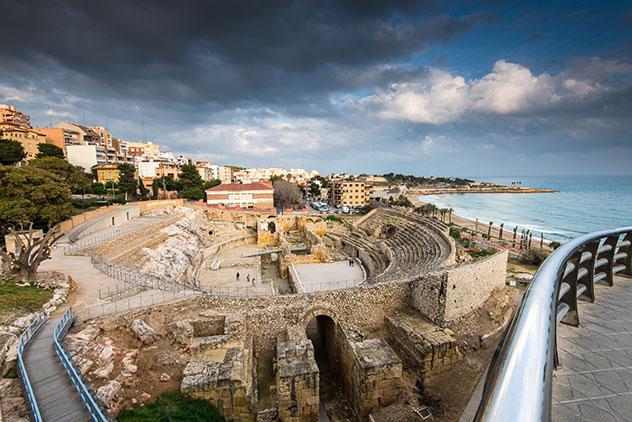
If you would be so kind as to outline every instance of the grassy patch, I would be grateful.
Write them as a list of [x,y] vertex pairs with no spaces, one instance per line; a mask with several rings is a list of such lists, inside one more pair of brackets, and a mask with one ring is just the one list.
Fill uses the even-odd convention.
[[535,273],[539,267],[538,265],[531,264],[520,262],[514,259],[509,259],[507,265],[507,271],[515,273],[524,273],[535,274]]
[[339,217],[332,215],[325,217],[324,220],[325,221],[331,222],[342,223],[342,221]]
[[118,417],[119,422],[144,422],[157,421],[164,422],[189,421],[194,422],[211,421],[224,421],[224,418],[219,414],[218,410],[207,401],[202,399],[197,399],[183,394],[178,391],[170,391],[158,395],[155,400],[144,405],[121,411]]
[[32,312],[39,310],[53,295],[52,291],[30,285],[21,287],[9,282],[4,282],[4,284],[0,284],[0,324],[6,324],[11,323],[14,319]]
[[483,250],[468,251],[469,255],[474,259],[477,259],[489,256],[494,254],[495,252],[494,250],[488,249],[481,249]]

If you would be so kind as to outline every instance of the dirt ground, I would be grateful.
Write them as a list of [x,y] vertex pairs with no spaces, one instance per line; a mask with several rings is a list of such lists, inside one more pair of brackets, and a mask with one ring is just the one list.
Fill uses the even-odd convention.
[[[128,317],[119,318],[105,318],[89,325],[100,327],[101,333],[94,341],[101,344],[111,339],[115,352],[113,375],[107,379],[98,379],[91,373],[94,368],[84,375],[89,380],[90,384],[95,391],[107,382],[123,369],[122,359],[126,352],[137,351],[138,353],[134,363],[138,368],[135,376],[127,378],[120,393],[122,397],[120,408],[128,408],[134,406],[133,402],[142,403],[152,399],[162,392],[179,390],[181,381],[181,374],[189,359],[189,355],[180,351],[172,345],[172,340],[166,336],[161,336],[157,343],[151,346],[143,345],[129,327],[132,318]],[[159,308],[143,318],[148,324],[159,332],[166,332],[159,314],[161,312]],[[88,325],[78,324],[71,329],[71,334],[77,333]],[[169,381],[160,381],[160,377],[164,372],[170,376]]]

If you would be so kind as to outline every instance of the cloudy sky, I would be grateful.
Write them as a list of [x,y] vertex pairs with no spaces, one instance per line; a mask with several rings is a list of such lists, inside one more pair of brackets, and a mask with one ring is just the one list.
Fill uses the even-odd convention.
[[130,140],[146,137],[174,151],[227,164],[315,168],[321,171],[400,172],[417,174],[470,176],[611,173],[632,173],[632,9],[629,2],[603,1],[461,1],[282,1],[160,1],[156,0],[62,1],[3,0],[0,53],[0,103],[9,103],[30,114],[35,125],[46,126],[65,120],[110,127],[115,136]]

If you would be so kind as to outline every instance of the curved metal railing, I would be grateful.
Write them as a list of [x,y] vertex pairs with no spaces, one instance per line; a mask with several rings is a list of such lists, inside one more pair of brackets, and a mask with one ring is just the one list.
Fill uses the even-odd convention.
[[553,369],[557,366],[556,327],[559,322],[578,326],[579,322],[577,303],[579,297],[594,301],[594,284],[601,283],[612,286],[617,273],[632,275],[632,226],[588,234],[567,242],[554,251],[540,267],[527,290],[512,322],[503,336],[488,370],[482,397],[475,420],[490,422],[521,421],[549,421],[551,417],[552,377]]
[[62,345],[63,338],[74,321],[75,315],[72,309],[68,309],[54,329],[54,343],[55,351],[70,379],[73,385],[79,394],[84,405],[88,411],[93,421],[98,422],[105,422],[108,420],[106,416],[107,414],[98,404],[91,389],[85,383],[76,369],[72,360]]
[[17,354],[18,362],[18,371],[23,384],[27,399],[32,412],[33,419],[35,422],[39,422],[43,421],[40,411],[23,359],[24,349],[41,328],[47,320],[46,315],[40,313],[19,337]]

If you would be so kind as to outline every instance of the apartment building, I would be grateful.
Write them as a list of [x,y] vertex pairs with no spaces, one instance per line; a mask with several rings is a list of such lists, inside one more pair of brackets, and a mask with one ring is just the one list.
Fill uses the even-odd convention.
[[66,147],[70,145],[80,145],[84,143],[79,132],[73,130],[62,128],[56,127],[51,128],[37,128],[36,130],[41,133],[45,134],[47,143],[55,145],[62,149],[66,152]]
[[100,142],[100,138],[98,134],[93,130],[89,127],[75,123],[65,121],[59,123],[54,127],[58,128],[65,129],[79,134],[79,142],[82,144],[89,144],[98,145]]
[[120,177],[120,172],[118,168],[118,164],[101,164],[96,166],[95,167],[97,177],[97,181],[100,183],[114,182],[117,183]]
[[232,181],[232,172],[230,167],[224,166],[214,165],[210,165],[211,173],[211,180],[216,179],[220,180],[222,184],[230,184]]
[[126,144],[128,155],[132,157],[137,157],[150,159],[157,160],[161,158],[160,146],[151,142],[131,141],[125,141]]
[[180,172],[180,168],[177,164],[169,163],[162,162],[155,170],[156,176],[158,178],[168,176],[174,179],[174,180],[178,180]]
[[263,183],[252,183],[246,184],[231,183],[227,184],[222,184],[206,190],[206,201],[209,206],[249,209],[263,209],[270,210],[274,208],[273,201],[273,195],[274,191],[271,185]]
[[367,205],[370,200],[372,187],[367,184],[359,181],[345,180],[336,180],[331,182],[329,193],[329,201],[333,206],[338,207],[346,206],[359,207]]
[[36,157],[38,150],[38,144],[46,142],[46,135],[35,129],[33,129],[30,123],[30,116],[18,111],[14,106],[8,105],[0,104],[0,138],[20,142],[26,154],[26,160],[30,160]]

